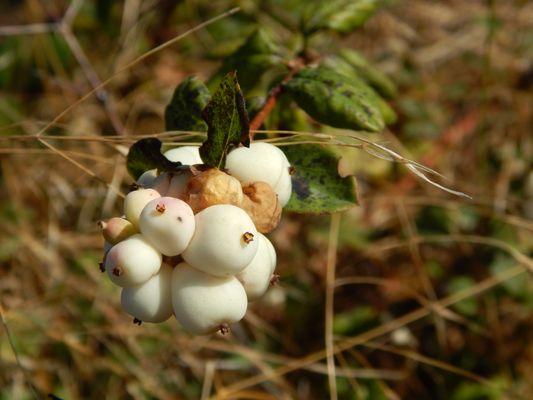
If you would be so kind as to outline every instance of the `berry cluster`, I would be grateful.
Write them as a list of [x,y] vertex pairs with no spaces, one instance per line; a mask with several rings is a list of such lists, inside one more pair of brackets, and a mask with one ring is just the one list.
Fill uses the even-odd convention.
[[124,310],[133,316],[135,322],[163,322],[173,314],[184,329],[194,334],[206,334],[219,330],[224,333],[229,329],[229,325],[244,318],[248,303],[261,297],[266,291],[272,279],[276,263],[276,253],[274,247],[264,234],[273,230],[279,222],[282,208],[289,200],[292,188],[289,163],[284,153],[275,146],[262,142],[256,142],[247,147],[239,147],[228,153],[225,172],[215,168],[202,168],[198,148],[189,146],[172,149],[163,154],[170,160],[195,167],[176,172],[166,172],[159,174],[154,170],[145,171],[137,181],[137,188],[127,195],[124,202],[124,218],[116,217],[100,224],[105,241],[103,269],[114,283],[122,288],[121,303]]

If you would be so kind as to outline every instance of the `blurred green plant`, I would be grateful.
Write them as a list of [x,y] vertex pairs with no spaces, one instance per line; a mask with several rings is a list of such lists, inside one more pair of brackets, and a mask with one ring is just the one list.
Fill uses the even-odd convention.
[[[269,129],[278,130],[284,127],[296,127],[294,121],[301,119],[299,109],[293,106],[293,102],[317,122],[333,127],[374,132],[381,132],[386,125],[396,121],[395,113],[382,96],[391,97],[397,92],[394,83],[361,55],[350,49],[339,49],[339,55],[324,56],[309,46],[309,37],[332,32],[347,34],[361,26],[379,7],[379,1],[368,0],[325,2],[316,1],[294,7],[295,16],[300,22],[294,35],[303,38],[299,46],[285,45],[269,32],[268,27],[257,22],[242,44],[229,54],[225,54],[224,61],[208,82],[210,89],[218,85],[209,101],[209,91],[197,77],[189,77],[178,86],[165,112],[166,130],[196,131],[205,129],[207,123],[207,139],[199,150],[204,164],[224,169],[226,153],[238,145],[247,146],[257,129],[266,124]],[[333,152],[317,145],[308,144],[304,146],[291,146],[285,151],[294,168],[293,185],[295,189],[287,207],[289,211],[319,213],[345,210],[357,203],[354,177],[340,177],[338,170],[338,160]],[[248,127],[248,114],[241,89],[241,84],[244,91],[266,99],[262,102],[253,101],[253,115]],[[134,146],[136,154],[130,152],[128,163],[131,172],[139,157],[146,154]],[[156,160],[151,165],[164,166]],[[161,162],[161,156],[150,153]]]

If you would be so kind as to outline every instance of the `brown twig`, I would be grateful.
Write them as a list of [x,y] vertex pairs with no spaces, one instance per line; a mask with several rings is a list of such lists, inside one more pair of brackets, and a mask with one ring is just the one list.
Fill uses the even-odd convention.
[[[392,331],[400,327],[419,320],[429,315],[432,310],[428,307],[422,307],[384,324],[353,337],[348,338],[337,344],[334,352],[337,353],[368,342]],[[221,391],[220,395],[230,396],[242,390],[286,374],[327,357],[327,351],[323,349],[278,368],[270,374],[259,374],[235,383],[226,387]],[[523,273],[527,270],[524,266],[518,265],[499,274],[485,279],[474,286],[468,288],[455,293],[436,302],[436,305],[443,307],[448,307],[462,300],[476,296],[483,292],[496,286]]]
[[334,320],[334,302],[335,280],[339,231],[340,231],[340,213],[332,214],[331,220],[328,244],[327,261],[326,289],[325,308],[325,346],[327,353],[327,358],[328,378],[330,394],[330,399],[335,400],[338,398],[336,381],[336,369],[335,365],[333,328]]
[[284,92],[284,84],[291,80],[295,74],[303,68],[305,64],[301,57],[291,61],[286,65],[289,67],[290,71],[281,82],[270,91],[265,102],[260,110],[259,110],[250,123],[250,138],[253,139],[253,136],[256,130],[260,128],[266,118],[274,108],[280,95]]

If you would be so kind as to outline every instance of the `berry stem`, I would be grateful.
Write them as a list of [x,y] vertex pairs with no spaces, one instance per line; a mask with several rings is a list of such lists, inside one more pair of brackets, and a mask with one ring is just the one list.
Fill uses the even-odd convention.
[[280,275],[278,274],[273,274],[271,277],[270,281],[270,285],[273,286],[277,285],[279,283],[280,279]]

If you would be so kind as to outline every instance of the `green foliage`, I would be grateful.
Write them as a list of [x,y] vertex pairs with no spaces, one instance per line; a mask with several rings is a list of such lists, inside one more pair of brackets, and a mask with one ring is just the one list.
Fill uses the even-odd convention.
[[265,128],[273,130],[279,129],[280,130],[307,131],[312,131],[313,129],[311,122],[308,117],[307,114],[294,103],[289,95],[285,94],[280,96],[274,109],[269,115],[265,121]]
[[454,391],[451,397],[451,400],[497,400],[502,398],[502,392],[495,387],[497,385],[489,385],[485,383],[481,384],[476,382],[470,382],[466,381],[460,383],[458,387]]
[[[450,294],[465,290],[475,285],[476,282],[471,277],[465,276],[457,276],[450,281],[447,286],[447,292]],[[478,312],[478,306],[476,298],[469,298],[456,303],[453,308],[463,315],[471,317],[475,316]]]
[[360,129],[375,132],[381,131],[385,125],[384,119],[376,100],[376,94],[360,80],[350,79],[343,75],[324,67],[312,68],[306,67],[297,74],[285,86],[288,92],[301,108],[317,121],[337,128]]
[[394,98],[397,94],[397,88],[393,81],[386,75],[374,66],[364,57],[358,52],[352,49],[347,49],[345,48],[340,51],[339,55],[355,70],[357,74],[378,92],[378,93],[386,98]]
[[284,69],[280,52],[280,48],[271,35],[263,28],[260,27],[255,29],[243,44],[232,54],[224,59],[224,63],[213,79],[216,80],[231,71],[237,71],[239,78],[239,83],[246,92],[251,91],[260,81],[261,76],[267,71],[280,66]]
[[353,335],[365,330],[370,329],[378,320],[376,310],[368,306],[361,306],[345,312],[335,314],[333,325],[333,332],[338,335]]
[[[530,281],[517,277],[502,283],[502,289],[511,296],[517,299],[523,300],[526,304],[533,305],[533,293],[530,289]],[[497,275],[502,273],[506,270],[516,265],[516,261],[508,255],[501,253],[497,253],[490,266],[490,271],[492,275]]]
[[363,25],[374,13],[380,4],[379,0],[332,0],[328,1],[313,1],[305,10],[302,17],[302,29],[305,34],[309,35],[323,29],[327,29],[346,34]]
[[[285,61],[297,58],[302,51],[307,51],[307,42],[299,44],[305,48],[294,49],[289,46],[281,46],[265,26],[246,24],[247,38],[226,57],[218,71],[210,80],[210,87],[216,83],[218,87],[212,96],[206,86],[196,77],[187,78],[176,89],[171,101],[165,111],[166,130],[195,131],[208,131],[207,138],[200,148],[200,155],[207,166],[223,168],[228,151],[235,146],[249,144],[249,128],[248,117],[240,84],[250,94],[264,97],[266,90],[278,84],[288,72]],[[342,50],[339,56],[328,57],[319,68],[306,66],[284,85],[285,93],[264,123],[270,129],[308,130],[313,128],[303,111],[318,122],[332,127],[377,132],[382,130],[386,124],[396,122],[396,115],[380,94],[391,97],[395,92],[394,84],[356,52]],[[342,211],[356,204],[354,177],[341,178],[338,173],[338,161],[335,155],[321,146],[295,145],[285,150],[296,171],[294,177],[294,194],[286,208],[291,211],[318,213]],[[345,34],[362,25],[375,11],[380,2],[373,0],[336,0],[329,2],[314,1],[307,5],[295,4],[295,16],[299,15],[301,31],[305,36],[325,29]],[[161,154],[158,142],[145,142],[142,146],[133,146],[128,159],[128,169],[136,177],[146,169],[155,168],[166,170],[174,168]]]
[[321,64],[324,67],[333,70],[339,74],[344,75],[353,86],[357,87],[359,91],[365,93],[368,98],[379,110],[386,125],[396,123],[397,117],[395,112],[381,96],[379,92],[359,69],[355,67],[343,58],[336,56],[331,56],[324,59]]
[[171,101],[167,106],[165,110],[165,127],[167,131],[203,131],[207,130],[207,124],[203,121],[201,113],[209,101],[210,97],[210,92],[201,80],[194,76],[187,78],[176,87]]
[[162,154],[161,150],[162,144],[160,140],[155,138],[144,138],[146,139],[141,139],[132,145],[127,156],[127,168],[129,173],[136,179],[144,172],[151,169],[157,169],[160,171],[176,171],[182,169],[182,164],[179,162],[173,162],[169,160]]
[[343,211],[357,204],[355,188],[355,179],[351,177],[341,178],[338,173],[338,160],[335,154],[326,148],[318,145],[303,144],[294,146],[288,146],[283,150],[295,170],[292,177],[293,187],[292,197],[286,206],[285,210],[301,213],[322,213]]
[[220,168],[224,167],[227,154],[231,147],[242,143],[246,146],[250,144],[249,131],[249,123],[242,92],[238,83],[236,74],[234,72],[227,74],[203,111],[203,117],[208,126],[208,132],[207,139],[200,148],[200,155],[204,163],[209,166]]

